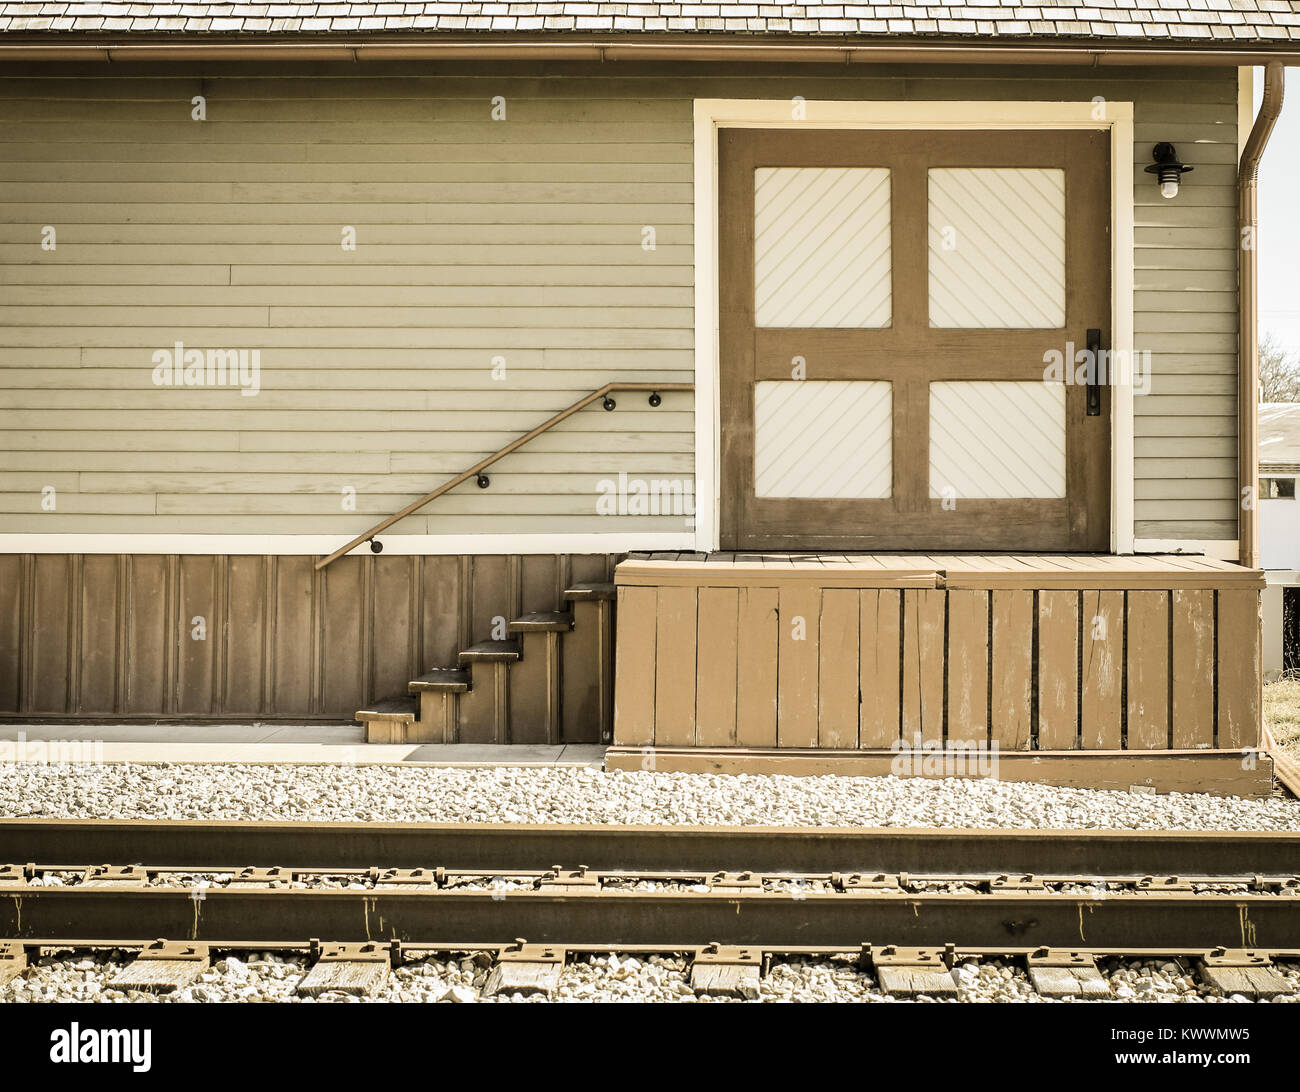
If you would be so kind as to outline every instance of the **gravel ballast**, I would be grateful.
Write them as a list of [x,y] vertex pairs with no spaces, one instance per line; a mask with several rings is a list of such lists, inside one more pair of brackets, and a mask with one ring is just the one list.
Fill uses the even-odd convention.
[[[399,966],[381,987],[367,998],[327,992],[315,998],[297,996],[294,989],[309,965],[304,956],[249,952],[219,957],[194,985],[169,994],[113,990],[109,984],[128,962],[120,953],[62,952],[43,956],[25,975],[0,988],[0,1003],[78,1002],[437,1002],[452,1003],[544,1001],[540,995],[481,996],[489,974],[486,963],[470,958],[429,958]],[[741,999],[695,997],[689,983],[689,960],[678,955],[601,955],[566,964],[553,1000],[575,1002],[691,1002]],[[777,960],[760,983],[756,1002],[899,1002],[881,992],[873,976],[847,958]],[[1111,986],[1114,1001],[1208,1003],[1244,1002],[1242,995],[1226,996],[1198,981],[1186,965],[1168,960],[1102,960],[1098,967]],[[1023,968],[1010,961],[996,959],[955,965],[956,1002],[1087,1003],[1074,1000],[1055,1002],[1034,992]],[[1300,987],[1300,964],[1278,964],[1278,970],[1296,987]],[[1300,1003],[1300,992],[1276,999],[1275,1003]]]
[[980,779],[922,779],[605,772],[583,767],[406,767],[389,765],[63,764],[16,763],[0,766],[0,816],[19,817],[208,820],[506,822],[574,824],[911,826],[977,828],[1300,830],[1300,801],[1075,789]]
[[[582,767],[496,767],[464,768],[320,765],[148,764],[60,765],[0,765],[0,815],[22,817],[212,820],[501,822],[651,824],[912,826],[977,828],[1300,830],[1300,801],[1082,790],[986,780],[758,776],[612,772]],[[109,984],[131,957],[121,953],[46,953],[20,977],[0,988],[0,1002],[344,1002],[362,1000],[336,993],[301,999],[293,991],[308,967],[305,957],[253,952],[221,955],[194,986],[164,995],[112,990]],[[686,956],[613,956],[580,958],[565,966],[554,1001],[636,1001],[695,1002]],[[871,976],[849,959],[793,959],[775,963],[760,984],[758,1002],[891,1002]],[[426,958],[397,968],[367,1001],[478,1003],[488,972],[480,960],[442,956]],[[1198,981],[1189,967],[1170,961],[1106,960],[1100,964],[1116,1000],[1215,1003],[1245,1000],[1221,995]],[[1017,962],[989,960],[957,965],[958,1001],[1043,1002]],[[1278,968],[1298,992],[1283,1000],[1300,1000],[1300,964],[1282,964]],[[507,994],[492,1001],[539,1000]]]

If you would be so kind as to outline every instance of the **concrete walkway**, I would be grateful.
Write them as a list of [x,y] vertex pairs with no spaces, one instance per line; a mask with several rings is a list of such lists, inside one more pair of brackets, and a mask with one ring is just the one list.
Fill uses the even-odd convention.
[[604,745],[367,744],[360,725],[259,723],[111,724],[63,722],[55,724],[0,724],[0,761],[287,764],[406,764],[440,766],[603,766]]

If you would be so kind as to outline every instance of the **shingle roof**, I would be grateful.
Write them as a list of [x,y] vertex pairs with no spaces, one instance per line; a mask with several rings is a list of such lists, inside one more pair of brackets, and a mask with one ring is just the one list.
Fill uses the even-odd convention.
[[442,34],[497,36],[591,34],[765,36],[998,41],[1069,40],[1119,44],[1156,41],[1171,46],[1283,45],[1300,40],[1300,0],[1002,0],[955,0],[944,2],[855,3],[815,0],[794,4],[733,0],[693,3],[509,0],[436,0],[432,2],[242,3],[191,2],[137,3],[126,0],[82,0],[78,2],[0,2],[0,34],[51,37],[244,37],[262,35],[309,37]]
[[1300,403],[1264,403],[1259,406],[1259,461],[1262,468],[1300,464]]

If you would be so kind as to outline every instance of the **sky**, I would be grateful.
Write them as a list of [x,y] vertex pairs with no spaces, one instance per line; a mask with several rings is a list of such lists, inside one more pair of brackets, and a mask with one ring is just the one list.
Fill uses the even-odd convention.
[[[1259,209],[1260,335],[1272,333],[1289,350],[1300,357],[1300,70],[1288,68],[1286,92],[1281,115],[1274,129],[1261,164],[1259,179]],[[1262,95],[1263,70],[1256,68],[1254,83],[1256,112]]]

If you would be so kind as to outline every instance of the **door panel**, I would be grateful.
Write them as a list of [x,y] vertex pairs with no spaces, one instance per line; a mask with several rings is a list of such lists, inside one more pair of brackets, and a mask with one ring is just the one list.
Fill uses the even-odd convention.
[[928,171],[929,307],[931,328],[1062,328],[1065,318],[1065,178],[1061,169],[1013,168],[933,168]]
[[755,431],[754,450],[755,491],[757,497],[888,498],[892,488],[891,441],[892,385],[881,381],[787,380],[755,383]]
[[757,168],[754,178],[755,224],[755,325],[759,327],[882,327],[890,325],[890,195],[888,170],[877,168]]
[[930,496],[936,498],[1065,498],[1067,428],[1064,384],[1039,381],[945,381],[930,383]]
[[801,131],[723,130],[720,136],[720,295],[723,548],[1104,550],[1109,546],[1110,397],[1102,387],[1100,415],[1087,417],[1085,384],[1048,382],[1047,355],[1083,349],[1088,330],[1109,327],[1109,157],[1107,137],[1097,132]]

